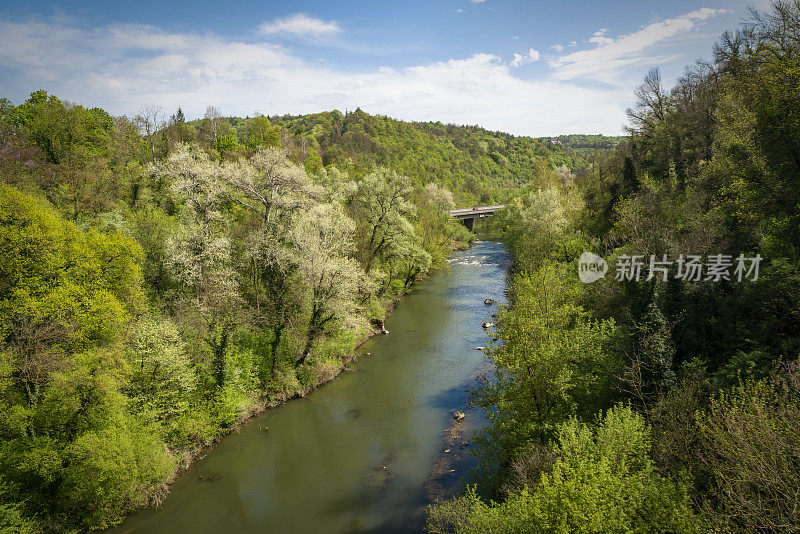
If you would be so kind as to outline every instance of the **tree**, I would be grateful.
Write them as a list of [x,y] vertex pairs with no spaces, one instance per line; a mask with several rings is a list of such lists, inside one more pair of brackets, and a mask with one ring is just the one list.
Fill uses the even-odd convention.
[[165,126],[161,116],[161,107],[154,105],[144,105],[136,116],[135,121],[140,131],[146,138],[150,147],[151,157],[154,162],[156,158],[156,132]]
[[52,372],[63,368],[66,355],[110,343],[120,338],[122,326],[130,313],[139,313],[143,304],[142,277],[138,263],[141,259],[141,247],[129,238],[117,233],[82,232],[71,223],[62,220],[46,202],[24,194],[4,184],[0,184],[0,308],[0,337],[11,347],[14,363],[13,374],[16,384],[26,390],[28,405],[35,406],[39,399],[40,389],[48,383]]
[[285,240],[286,229],[282,226],[272,225],[264,229],[260,228],[249,236],[244,255],[248,264],[245,268],[252,273],[252,283],[256,306],[256,316],[258,321],[272,330],[269,355],[270,378],[275,379],[278,361],[278,349],[285,331],[297,322],[297,318],[302,312],[302,292],[296,286],[298,265]]
[[623,184],[625,188],[625,192],[628,194],[635,194],[638,192],[640,185],[636,174],[636,170],[633,162],[631,158],[626,156],[624,160],[623,175]]
[[231,199],[258,215],[266,226],[270,225],[274,217],[279,217],[282,212],[290,212],[301,207],[307,206],[311,199],[319,192],[301,167],[290,162],[282,150],[275,148],[261,148],[245,163],[238,163],[228,167],[223,179],[234,189]]
[[220,110],[214,106],[209,105],[206,110],[203,122],[203,128],[205,131],[207,137],[207,141],[210,146],[216,146],[218,140],[222,132],[222,116]]
[[185,116],[180,106],[170,118],[169,123],[166,128],[170,143],[170,147],[172,147],[179,143],[189,143],[193,141],[195,136],[193,128],[188,124],[186,122]]
[[576,214],[583,208],[583,202],[577,195],[564,192],[555,187],[533,190],[526,196],[514,199],[508,206],[506,212],[502,216],[507,222],[507,240],[517,260],[525,269],[534,270],[540,266],[554,260],[571,261],[583,245],[582,236],[575,231]]
[[272,125],[268,117],[259,114],[248,120],[246,128],[248,145],[252,148],[265,147],[280,147],[280,130]]
[[573,532],[588,533],[613,532],[703,532],[707,527],[691,508],[686,488],[659,475],[648,456],[651,437],[642,417],[626,407],[614,407],[600,417],[595,428],[573,419],[559,425],[554,454],[556,460],[534,485],[523,488],[501,504],[484,504],[473,490],[457,501],[433,507],[427,526],[430,532],[482,533],[516,532],[521,533]]
[[226,133],[226,134],[219,136],[213,147],[220,153],[220,156],[230,156],[239,149],[239,143],[237,135],[234,133]]
[[180,319],[186,323],[187,328],[199,335],[200,340],[193,348],[199,351],[210,350],[212,376],[220,394],[224,387],[226,359],[229,335],[235,324],[234,317],[240,297],[231,256],[231,242],[225,231],[226,223],[222,209],[228,198],[223,176],[223,164],[210,160],[206,153],[198,148],[182,145],[164,162],[154,169],[154,173],[163,175],[170,181],[173,194],[180,204],[183,222],[167,241],[165,249],[167,264],[174,276],[193,292],[193,300],[181,302],[185,310]]
[[800,431],[796,422],[800,416],[800,375],[796,361],[789,364],[768,379],[757,382],[745,380],[740,385],[713,397],[708,408],[696,416],[702,443],[695,453],[712,483],[711,491],[716,505],[711,517],[731,531],[790,531],[800,523],[800,512],[797,506],[797,496],[800,491]]
[[421,194],[417,206],[419,233],[421,237],[421,244],[424,249],[431,256],[430,265],[440,267],[445,265],[447,256],[451,253],[454,242],[467,242],[472,238],[464,225],[457,222],[449,215],[449,211],[455,208],[452,191],[431,182],[426,185]]
[[370,284],[357,262],[348,257],[353,247],[352,238],[355,224],[345,213],[342,207],[336,204],[318,204],[310,209],[296,214],[288,237],[293,246],[293,254],[298,270],[310,295],[310,311],[306,343],[298,364],[305,362],[315,341],[328,327],[338,323],[352,331],[364,327],[364,320],[360,313],[356,296],[371,290]]
[[212,300],[220,304],[235,293],[230,268],[230,242],[223,232],[224,226],[222,207],[227,198],[222,177],[224,168],[218,163],[211,161],[204,151],[182,144],[166,161],[153,168],[153,173],[170,181],[173,194],[183,207],[184,223],[167,242],[167,262],[177,278],[193,289],[201,306],[213,306]]
[[366,271],[370,272],[375,259],[379,257],[393,241],[413,232],[413,227],[408,219],[415,214],[414,205],[408,198],[412,190],[407,178],[392,170],[380,169],[365,177],[360,183],[356,199],[358,217],[363,227],[360,233],[360,247]]
[[489,415],[490,425],[480,432],[478,438],[489,475],[503,475],[496,470],[502,469],[513,455],[532,443],[547,443],[560,423],[576,415],[585,419],[607,404],[612,395],[612,379],[619,366],[618,358],[612,350],[616,326],[613,320],[598,321],[591,318],[585,309],[576,303],[583,288],[572,273],[571,265],[548,264],[532,272],[520,272],[513,280],[514,309],[498,316],[497,337],[504,342],[491,350],[490,356],[495,366],[495,380],[483,380],[470,394],[471,401],[484,408]]
[[126,354],[131,371],[126,391],[131,398],[134,413],[152,417],[159,422],[163,422],[188,410],[190,396],[194,391],[196,378],[189,359],[185,352],[184,343],[173,323],[167,319],[161,320],[146,318],[135,325],[126,345]]

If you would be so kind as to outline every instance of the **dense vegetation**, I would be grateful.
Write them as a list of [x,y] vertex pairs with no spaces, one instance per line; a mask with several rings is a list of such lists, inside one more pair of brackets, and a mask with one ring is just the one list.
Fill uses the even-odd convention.
[[[663,88],[658,70],[651,71],[636,92],[636,105],[629,111],[630,135],[609,154],[566,179],[557,177],[519,194],[507,209],[503,225],[517,264],[511,286],[512,305],[500,315],[491,354],[497,370],[472,392],[472,401],[486,410],[491,424],[477,437],[486,479],[462,497],[431,507],[430,532],[798,532],[800,526],[800,308],[800,1],[774,3],[767,14],[755,14],[739,32],[724,34],[714,49],[714,61],[691,66],[670,92]],[[579,281],[575,264],[583,250],[596,252],[609,262],[609,274],[590,285]],[[618,275],[619,262],[639,254],[643,260],[641,279]],[[763,258],[757,278],[747,262],[748,276],[737,276],[738,256]],[[700,256],[705,270],[697,280],[684,277],[691,254]],[[711,263],[717,253],[729,261],[729,276],[715,276]],[[655,261],[672,261],[665,270],[650,270],[651,254]]]
[[16,532],[92,530],[115,524],[130,510],[164,499],[169,481],[198,452],[257,410],[306,392],[334,376],[349,360],[356,343],[377,328],[397,298],[428,272],[446,267],[446,256],[472,239],[468,231],[446,213],[457,205],[504,199],[512,184],[533,180],[553,166],[574,165],[578,157],[531,139],[442,124],[410,124],[359,112],[333,112],[301,117],[225,119],[211,106],[203,120],[189,124],[180,110],[164,122],[157,107],[145,107],[136,118],[113,117],[101,109],[72,105],[39,90],[18,106],[0,99],[0,504],[0,530]]
[[[244,119],[219,117],[220,130],[228,140],[226,150],[242,150],[242,140],[250,139],[254,124],[271,122],[282,131],[282,145],[289,151],[291,159],[303,164],[308,172],[315,173],[321,168],[333,165],[355,178],[361,178],[377,166],[389,167],[410,178],[415,186],[423,187],[427,180],[434,180],[437,184],[453,191],[456,203],[460,206],[487,204],[503,201],[519,186],[536,180],[539,175],[553,167],[575,168],[582,165],[593,153],[592,149],[579,154],[577,150],[550,144],[545,140],[487,131],[477,126],[461,126],[439,123],[409,123],[382,116],[372,116],[358,109],[343,115],[338,111],[299,116],[256,117]],[[205,120],[187,123],[201,137],[207,135],[209,118],[218,113],[211,109]]]
[[592,135],[582,134],[572,134],[549,138],[542,138],[542,140],[548,142],[549,144],[564,148],[570,152],[579,155],[585,160],[591,160],[596,157],[606,157],[618,145],[626,139],[621,136],[605,136],[601,134]]

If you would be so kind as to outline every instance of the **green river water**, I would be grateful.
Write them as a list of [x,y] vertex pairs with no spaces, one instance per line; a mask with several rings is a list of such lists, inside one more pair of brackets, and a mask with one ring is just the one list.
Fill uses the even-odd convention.
[[[452,411],[466,408],[466,389],[487,361],[485,355],[474,347],[488,344],[487,336],[481,325],[496,308],[484,305],[485,298],[503,301],[508,258],[504,245],[495,241],[478,241],[471,249],[453,255],[449,271],[432,276],[401,301],[386,323],[389,335],[374,337],[358,349],[359,360],[337,378],[304,398],[291,401],[256,418],[212,448],[174,483],[171,494],[159,508],[144,510],[130,517],[115,533],[301,533],[420,532],[424,527],[425,510],[431,487],[452,491],[463,479],[470,463],[469,444],[464,449],[442,440],[453,422]],[[480,414],[470,410],[462,425],[466,436],[481,420]],[[442,476],[429,477],[436,461]]]

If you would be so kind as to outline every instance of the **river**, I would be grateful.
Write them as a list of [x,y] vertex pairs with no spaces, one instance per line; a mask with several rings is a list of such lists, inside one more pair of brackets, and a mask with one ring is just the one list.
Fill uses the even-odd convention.
[[[503,301],[508,259],[504,245],[495,241],[479,241],[468,250],[456,253],[450,260],[451,269],[421,283],[401,301],[385,323],[390,335],[373,337],[358,349],[360,358],[336,379],[302,399],[293,400],[250,421],[238,432],[225,438],[176,480],[166,501],[157,509],[146,509],[128,518],[116,533],[303,533],[420,532],[425,522],[426,483],[435,461],[445,474],[433,482],[450,490],[461,480],[469,462],[468,449],[442,441],[453,421],[452,414],[466,405],[466,388],[486,363],[486,356],[474,347],[488,344],[487,336],[481,325],[495,309],[484,304],[486,298]],[[471,410],[463,423],[465,435],[482,421],[480,415]]]

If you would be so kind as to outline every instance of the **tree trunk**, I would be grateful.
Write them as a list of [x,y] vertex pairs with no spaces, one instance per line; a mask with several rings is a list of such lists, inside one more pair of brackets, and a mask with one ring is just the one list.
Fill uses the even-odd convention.
[[282,325],[274,330],[275,336],[271,343],[271,378],[273,381],[275,377],[277,358],[277,352],[282,334],[285,327],[286,326]]

